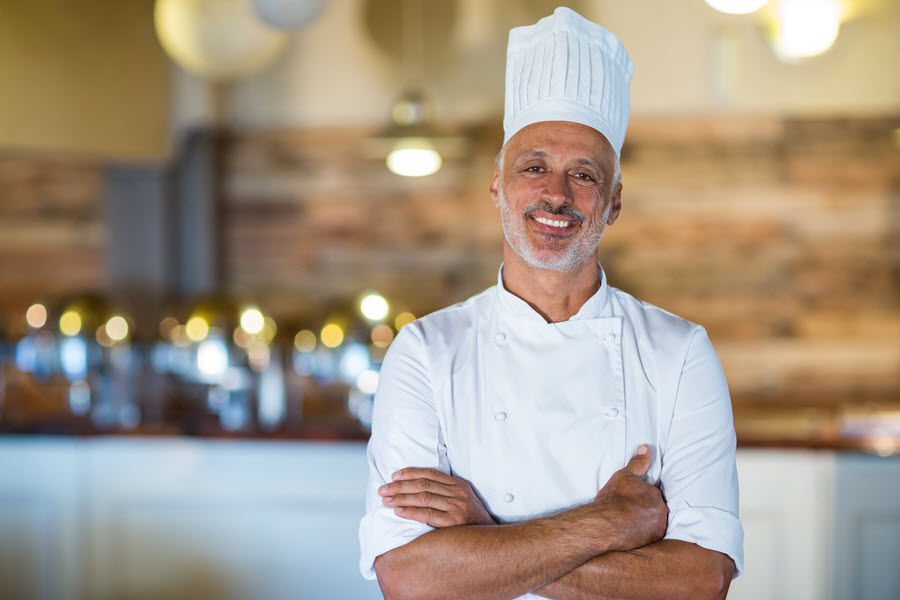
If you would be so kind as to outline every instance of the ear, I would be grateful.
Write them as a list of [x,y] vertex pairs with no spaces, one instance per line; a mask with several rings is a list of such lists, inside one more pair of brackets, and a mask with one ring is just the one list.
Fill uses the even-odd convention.
[[612,225],[617,219],[621,211],[621,199],[622,185],[620,182],[616,188],[611,199],[611,203],[612,203],[609,215],[607,221],[607,225]]
[[493,206],[496,208],[500,208],[499,191],[501,183],[501,174],[498,165],[495,163],[493,178],[489,188]]

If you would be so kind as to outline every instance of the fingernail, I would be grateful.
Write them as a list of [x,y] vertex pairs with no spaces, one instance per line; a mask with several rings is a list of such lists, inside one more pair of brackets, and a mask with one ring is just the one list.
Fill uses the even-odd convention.
[[398,471],[392,474],[392,480],[395,481],[400,477],[400,471]]
[[387,485],[386,485],[379,487],[378,492],[379,494],[383,494],[387,492]]
[[391,502],[393,499],[393,497],[389,496],[383,498],[383,502]]
[[645,445],[641,445],[636,451],[636,455],[643,455],[647,453],[649,448]]
[[402,514],[405,510],[405,508],[403,507],[399,507],[394,509],[396,514]]

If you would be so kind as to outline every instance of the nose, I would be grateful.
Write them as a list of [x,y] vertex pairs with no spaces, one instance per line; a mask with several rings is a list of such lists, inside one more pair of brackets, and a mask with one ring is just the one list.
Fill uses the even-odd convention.
[[554,172],[548,177],[545,192],[546,199],[555,206],[560,206],[570,202],[571,196],[568,178],[564,172]]

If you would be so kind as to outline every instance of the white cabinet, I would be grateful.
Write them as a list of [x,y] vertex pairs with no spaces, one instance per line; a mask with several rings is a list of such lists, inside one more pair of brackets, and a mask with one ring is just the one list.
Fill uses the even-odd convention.
[[834,501],[835,517],[833,529],[834,599],[900,600],[900,457],[889,460],[860,455],[843,455],[838,458]]
[[[357,530],[367,476],[364,443],[229,441],[185,439],[0,437],[0,598],[70,600],[168,599],[381,599],[378,585],[359,576]],[[742,520],[745,531],[745,574],[732,584],[731,600],[898,600],[900,588],[900,459],[827,452],[741,449],[738,453]]]
[[363,580],[358,570],[358,523],[363,513],[363,495],[367,475],[364,444],[119,438],[82,440],[0,438],[0,598],[145,599],[209,599],[382,598],[376,583]]
[[831,504],[835,462],[835,454],[781,450],[743,450],[738,453],[737,461],[740,490],[740,516],[744,532],[745,574],[734,581],[728,596],[732,600],[826,600],[829,596],[829,549],[831,534]]

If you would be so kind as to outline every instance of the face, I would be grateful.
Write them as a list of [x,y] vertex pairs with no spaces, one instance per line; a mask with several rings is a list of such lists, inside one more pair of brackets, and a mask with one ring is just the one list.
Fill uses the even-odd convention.
[[571,122],[556,121],[535,123],[520,130],[507,143],[500,165],[496,168],[491,190],[494,206],[500,207],[506,244],[520,258],[533,267],[559,271],[573,271],[595,260],[596,249],[606,225],[615,222],[621,208],[620,198],[621,186],[616,180],[616,160],[614,151],[605,137],[593,128]]

